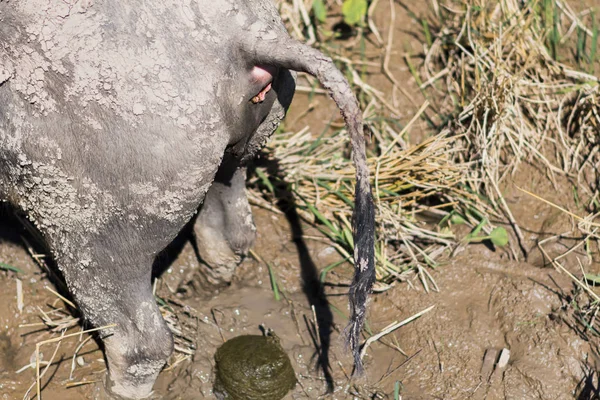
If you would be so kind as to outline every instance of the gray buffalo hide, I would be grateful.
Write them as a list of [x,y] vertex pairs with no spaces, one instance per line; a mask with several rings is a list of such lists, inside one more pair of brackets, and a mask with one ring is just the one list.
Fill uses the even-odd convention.
[[107,397],[146,398],[173,348],[172,336],[159,312],[151,291],[151,266],[156,255],[168,245],[204,202],[196,226],[199,248],[216,278],[230,279],[234,267],[252,246],[254,227],[245,193],[245,163],[258,152],[283,118],[295,88],[294,70],[314,74],[334,98],[347,122],[357,173],[356,199],[354,221],[356,274],[350,294],[352,315],[348,335],[359,371],[358,340],[364,318],[366,298],[374,278],[373,252],[374,216],[366,162],[361,112],[347,82],[328,57],[289,38],[271,0],[121,0],[0,0],[0,197],[26,215],[42,235],[86,319],[94,326],[117,325],[101,332],[109,368],[105,384]]

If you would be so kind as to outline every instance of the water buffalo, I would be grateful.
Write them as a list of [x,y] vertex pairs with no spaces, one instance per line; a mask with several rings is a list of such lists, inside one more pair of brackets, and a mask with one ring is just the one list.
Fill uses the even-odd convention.
[[355,275],[350,294],[351,320],[347,334],[359,369],[358,340],[364,317],[366,300],[374,279],[374,212],[365,153],[361,112],[348,83],[327,56],[289,37],[271,0],[0,0],[0,198],[23,212],[42,234],[73,296],[87,320],[94,326],[117,325],[102,331],[108,370],[105,386],[110,396],[137,399],[147,397],[173,348],[172,335],[161,316],[151,289],[151,266],[156,255],[167,246],[202,205],[195,229],[201,254],[217,275],[226,278],[254,241],[255,230],[245,191],[245,163],[257,153],[285,115],[296,85],[292,71],[304,71],[317,77],[333,98],[343,114],[351,140],[357,177],[354,217]]

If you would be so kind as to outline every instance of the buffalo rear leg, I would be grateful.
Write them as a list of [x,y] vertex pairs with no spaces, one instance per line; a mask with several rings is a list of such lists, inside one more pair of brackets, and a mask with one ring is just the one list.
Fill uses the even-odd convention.
[[256,235],[256,230],[247,198],[245,185],[246,175],[246,168],[241,166],[232,156],[226,155],[221,165],[213,183],[207,193],[194,226],[197,248],[202,260],[208,267],[202,267],[202,271],[210,283],[217,284],[230,282],[236,267],[243,259],[254,242]]
[[[152,293],[151,280],[151,266],[154,257],[152,253],[144,255],[146,246],[136,246],[130,242],[124,245],[125,239],[115,244],[115,238],[123,239],[122,235],[117,234],[110,238],[95,238],[94,243],[102,243],[104,246],[94,246],[90,252],[67,257],[57,257],[58,263],[66,279],[67,283],[86,319],[96,327],[116,325],[112,328],[102,330],[100,335],[104,344],[108,370],[105,382],[105,389],[109,399],[144,399],[151,395],[154,382],[174,349],[172,335],[161,315]],[[81,260],[87,260],[84,267]],[[131,251],[124,251],[127,247]]]

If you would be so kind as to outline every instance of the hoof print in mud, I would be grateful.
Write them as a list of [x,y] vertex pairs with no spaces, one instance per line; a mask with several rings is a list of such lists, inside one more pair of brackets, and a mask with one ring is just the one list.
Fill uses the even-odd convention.
[[281,346],[278,337],[274,335],[261,336],[257,335],[242,335],[229,340],[220,347],[215,354],[216,368],[214,391],[215,395],[218,399],[241,400],[280,400],[295,386],[297,380],[289,358]]

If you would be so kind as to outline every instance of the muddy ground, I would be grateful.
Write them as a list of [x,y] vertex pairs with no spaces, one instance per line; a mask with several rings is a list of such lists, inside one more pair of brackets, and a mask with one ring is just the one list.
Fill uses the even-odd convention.
[[[528,261],[514,261],[506,250],[492,250],[482,244],[463,247],[438,268],[430,271],[440,290],[427,293],[416,276],[372,297],[369,307],[368,326],[373,333],[434,305],[430,312],[370,346],[365,357],[366,376],[350,381],[351,360],[342,340],[347,312],[346,286],[351,276],[351,267],[344,264],[328,274],[324,292],[328,303],[323,301],[313,284],[322,269],[340,257],[316,229],[291,216],[253,207],[259,237],[253,251],[273,267],[283,297],[276,302],[265,263],[249,258],[241,265],[231,286],[223,288],[209,287],[196,272],[199,262],[189,241],[184,238],[172,259],[165,259],[166,269],[157,282],[157,293],[178,316],[185,337],[191,340],[171,361],[181,361],[163,372],[156,386],[157,397],[168,399],[212,398],[213,354],[223,341],[243,333],[261,334],[261,327],[274,329],[292,360],[300,384],[285,398],[302,399],[393,398],[394,383],[400,382],[400,395],[405,399],[597,399],[596,352],[580,333],[572,315],[572,282],[546,264],[534,245],[539,239],[571,230],[571,219],[509,186],[504,194],[526,237],[525,249],[529,251]],[[7,214],[0,219],[0,261],[21,269],[22,273],[0,272],[0,399],[21,399],[35,379],[35,369],[25,367],[34,360],[36,343],[59,336],[39,324],[45,312],[52,319],[71,318],[72,312],[55,311],[68,306],[45,288],[53,288],[47,276],[27,250],[30,235]],[[94,339],[79,347],[86,334],[63,340],[43,380],[43,399],[90,399],[95,382],[103,378],[104,359]],[[334,104],[323,96],[314,99],[319,105],[304,115],[308,102],[305,94],[298,94],[285,127],[298,130],[308,124],[313,132],[320,132],[336,110]],[[423,100],[398,50],[389,66],[413,98],[390,92],[386,93],[403,114],[395,117],[407,123]],[[521,186],[565,207],[574,207],[570,185],[562,192],[548,183],[542,170],[525,166],[514,180]],[[418,50],[417,25],[404,7],[396,5],[395,40],[399,47]],[[486,351],[510,349],[508,365],[501,369],[482,371]],[[315,319],[324,333],[330,321],[331,331],[327,374],[319,367],[319,356],[328,345],[315,335]],[[389,4],[383,1],[375,18],[386,35],[389,24]],[[42,360],[49,360],[57,345],[53,343],[41,346]],[[391,86],[382,75],[374,75],[368,81],[379,88]],[[412,127],[411,143],[425,135],[424,124]],[[573,273],[580,273],[575,251],[565,264]],[[18,311],[16,281],[22,281],[24,308]],[[573,246],[575,242],[563,241],[550,247],[557,254]],[[411,10],[426,13],[428,2]],[[74,325],[66,333],[76,333],[82,328]],[[194,347],[195,355],[180,360]],[[79,382],[93,383],[68,387]]]

